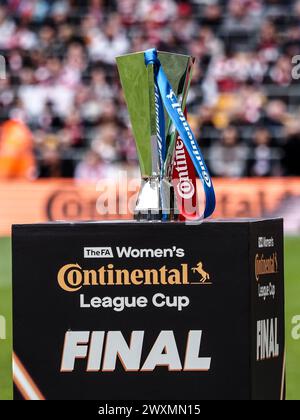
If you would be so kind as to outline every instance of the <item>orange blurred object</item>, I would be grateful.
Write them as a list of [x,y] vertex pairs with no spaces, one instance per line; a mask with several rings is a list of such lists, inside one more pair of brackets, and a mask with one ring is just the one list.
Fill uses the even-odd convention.
[[36,165],[33,150],[33,137],[27,126],[22,122],[14,120],[8,120],[0,127],[0,179],[25,179],[29,180],[34,179],[36,170]]

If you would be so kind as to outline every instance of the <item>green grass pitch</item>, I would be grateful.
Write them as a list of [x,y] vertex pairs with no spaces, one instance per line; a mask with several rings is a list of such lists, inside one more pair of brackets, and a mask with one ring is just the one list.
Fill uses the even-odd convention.
[[[287,349],[287,399],[300,400],[300,340],[297,341],[292,339],[292,318],[296,315],[300,315],[300,238],[287,238],[285,244],[285,262],[286,284],[286,327]],[[10,351],[11,335],[11,268],[10,239],[6,238],[0,238],[0,315],[5,316],[7,323],[7,340],[0,340],[0,400],[6,400],[11,398],[12,392]]]

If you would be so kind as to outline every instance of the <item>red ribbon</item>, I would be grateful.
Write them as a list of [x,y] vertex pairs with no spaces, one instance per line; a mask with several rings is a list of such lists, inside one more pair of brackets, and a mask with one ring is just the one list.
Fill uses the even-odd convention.
[[[173,178],[173,185],[177,202],[178,209],[180,213],[179,219],[181,221],[198,219],[199,217],[197,213],[197,191],[196,174],[194,165],[184,144],[180,137],[178,136],[176,143],[174,158],[172,178]],[[185,116],[187,116],[187,112],[185,109]]]

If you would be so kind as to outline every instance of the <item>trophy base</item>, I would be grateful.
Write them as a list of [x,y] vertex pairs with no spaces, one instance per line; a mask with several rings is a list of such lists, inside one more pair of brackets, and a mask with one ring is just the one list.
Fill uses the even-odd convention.
[[[58,223],[13,226],[14,356],[29,378],[28,387],[34,380],[36,387],[45,398],[51,400],[238,400],[260,399],[277,400],[284,398],[284,280],[283,257],[283,220],[207,221],[199,225],[186,225],[182,223],[147,223],[125,222]],[[25,399],[24,390],[16,376],[15,399]]]

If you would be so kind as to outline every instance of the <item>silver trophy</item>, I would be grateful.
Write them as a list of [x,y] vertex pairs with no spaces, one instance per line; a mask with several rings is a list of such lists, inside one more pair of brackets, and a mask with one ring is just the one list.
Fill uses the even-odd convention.
[[[142,178],[141,189],[139,194],[135,211],[135,219],[140,220],[175,220],[177,216],[176,201],[172,185],[172,174],[174,153],[177,136],[176,130],[166,112],[164,113],[167,150],[166,159],[162,165],[159,155],[159,140],[157,130],[157,119],[155,93],[154,64],[145,65],[145,53],[141,52],[117,57],[117,65],[128,108],[136,144]],[[170,83],[181,103],[183,109],[185,109],[187,96],[190,84],[192,67],[195,60],[189,56],[163,52],[159,52],[158,57]]]

